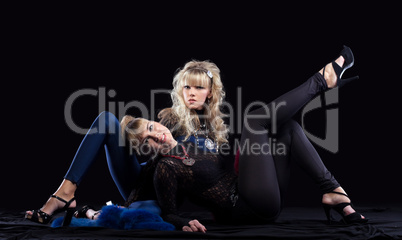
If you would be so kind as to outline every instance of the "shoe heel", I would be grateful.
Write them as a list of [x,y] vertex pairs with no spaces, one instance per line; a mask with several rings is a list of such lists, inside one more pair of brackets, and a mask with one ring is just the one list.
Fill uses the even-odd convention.
[[340,54],[344,59],[345,61],[343,67],[344,70],[346,70],[353,66],[354,64],[354,56],[352,50],[348,47],[344,45],[343,44],[343,48]]
[[339,79],[338,82],[338,87],[341,87],[350,82],[355,80],[359,79],[359,76],[355,76],[350,78],[344,79]]
[[354,65],[354,57],[351,49],[348,47],[344,45],[343,47],[344,47],[340,54],[344,59],[344,62],[342,67],[341,67],[334,61],[332,61],[332,66],[337,76],[337,86],[340,87],[344,86],[347,83],[360,78],[357,76],[345,79],[342,79],[343,73]]
[[328,224],[331,224],[332,222],[332,216],[330,210],[331,212],[331,206],[326,204],[323,204],[324,212],[325,212]]
[[68,208],[66,211],[66,213],[63,221],[62,226],[69,226],[71,222],[73,216],[76,210],[75,208]]

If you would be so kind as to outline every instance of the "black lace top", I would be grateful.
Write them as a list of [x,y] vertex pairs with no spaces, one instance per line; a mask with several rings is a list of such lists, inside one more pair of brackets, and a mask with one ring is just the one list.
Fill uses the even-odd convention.
[[157,162],[154,174],[154,185],[157,196],[162,212],[162,216],[164,220],[173,224],[179,229],[183,226],[188,225],[188,221],[193,220],[180,217],[178,213],[178,205],[185,195],[197,203],[206,207],[217,215],[224,214],[225,211],[230,211],[233,205],[233,199],[236,188],[237,177],[232,168],[227,167],[226,160],[218,154],[208,152],[197,151],[193,143],[183,143],[175,147],[169,154],[177,156],[183,157],[185,154],[181,146],[184,146],[190,158],[195,160],[194,164],[190,166],[184,164],[181,159],[164,156]]

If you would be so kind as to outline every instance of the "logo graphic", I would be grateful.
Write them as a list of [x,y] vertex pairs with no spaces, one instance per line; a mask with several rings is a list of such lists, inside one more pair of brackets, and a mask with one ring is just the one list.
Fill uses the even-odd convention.
[[[339,116],[338,109],[333,107],[333,105],[338,103],[339,93],[338,86],[326,92],[323,98],[319,95],[308,103],[302,110],[301,119],[302,127],[306,135],[311,141],[315,143],[319,146],[333,153],[337,153],[339,149]],[[304,116],[313,110],[317,109],[323,107],[326,109],[326,123],[325,138],[320,138],[312,134],[306,130],[304,123]]]

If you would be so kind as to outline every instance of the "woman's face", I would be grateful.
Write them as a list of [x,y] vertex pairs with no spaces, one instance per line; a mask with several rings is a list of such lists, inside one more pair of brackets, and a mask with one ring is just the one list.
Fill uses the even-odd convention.
[[204,104],[208,96],[209,99],[212,95],[210,89],[211,88],[200,86],[195,86],[185,85],[183,88],[183,95],[185,104],[187,108],[197,110],[201,110],[204,108]]
[[156,154],[164,154],[168,153],[171,149],[177,145],[177,143],[174,139],[169,129],[157,122],[145,120],[141,126],[142,134],[139,145],[140,149],[140,153],[145,155]]

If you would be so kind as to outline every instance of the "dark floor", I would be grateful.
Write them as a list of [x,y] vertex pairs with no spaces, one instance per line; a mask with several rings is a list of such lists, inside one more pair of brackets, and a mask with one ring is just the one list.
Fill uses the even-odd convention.
[[[284,209],[280,217],[275,223],[267,225],[243,225],[239,226],[221,225],[215,223],[210,219],[208,214],[201,213],[201,218],[197,218],[205,224],[208,230],[207,234],[176,231],[169,232],[165,231],[137,230],[119,230],[102,228],[86,227],[72,228],[74,227],[52,228],[48,225],[42,225],[33,223],[23,218],[23,211],[16,211],[4,210],[0,211],[0,239],[11,239],[126,239],[132,238],[141,239],[214,239],[255,239],[259,238],[270,239],[402,239],[402,206],[396,206],[392,207],[364,207],[357,210],[370,219],[369,224],[361,225],[353,225],[347,226],[339,224],[326,225],[325,216],[323,210],[319,208],[298,208],[294,207]],[[195,216],[195,213],[188,214]]]

